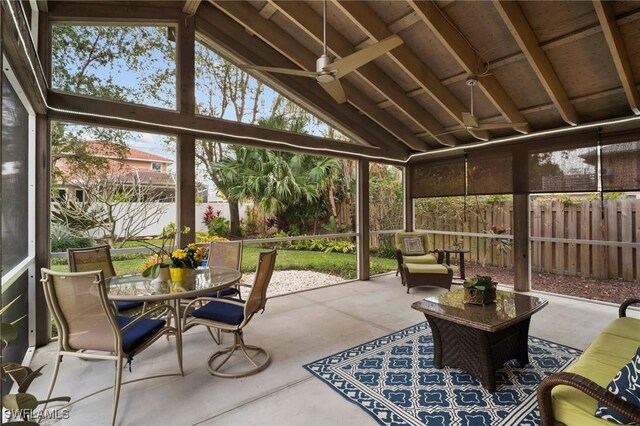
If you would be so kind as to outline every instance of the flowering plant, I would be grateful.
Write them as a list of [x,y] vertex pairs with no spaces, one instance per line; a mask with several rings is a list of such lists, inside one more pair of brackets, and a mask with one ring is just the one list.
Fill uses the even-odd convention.
[[205,248],[196,246],[196,244],[192,243],[183,248],[174,250],[169,256],[172,267],[194,269],[200,264],[203,259],[205,251]]
[[160,246],[143,240],[142,243],[146,244],[153,253],[153,255],[144,262],[142,275],[145,277],[157,277],[160,271],[160,267],[164,266],[168,266],[172,264],[169,251],[173,247],[177,233],[184,234],[190,232],[190,228],[185,226],[182,230],[178,230],[174,222],[163,228],[162,232],[159,237],[160,241]]

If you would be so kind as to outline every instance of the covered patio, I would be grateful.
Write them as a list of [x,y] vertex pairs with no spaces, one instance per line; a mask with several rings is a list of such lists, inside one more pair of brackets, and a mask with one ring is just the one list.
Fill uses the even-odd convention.
[[[640,6],[633,2],[283,1],[10,1],[2,2],[2,197],[2,304],[19,299],[3,316],[3,322],[18,320],[18,338],[4,353],[4,360],[38,367],[52,362],[57,343],[51,340],[51,318],[40,282],[40,268],[50,268],[64,253],[51,253],[53,203],[56,198],[56,161],[83,157],[60,149],[60,127],[99,128],[110,137],[121,132],[149,132],[149,146],[166,144],[174,155],[175,198],[170,184],[163,199],[174,200],[176,229],[190,229],[177,235],[176,247],[196,242],[201,188],[198,183],[209,143],[319,156],[353,162],[354,197],[343,224],[314,235],[284,235],[244,242],[259,247],[320,237],[355,243],[354,281],[270,298],[263,316],[255,316],[246,338],[272,352],[273,362],[266,370],[244,379],[219,379],[208,374],[204,361],[215,344],[201,328],[184,334],[184,376],[165,376],[124,385],[118,419],[120,424],[366,424],[375,422],[302,366],[425,321],[410,304],[446,292],[442,288],[418,287],[407,294],[394,273],[372,274],[372,240],[403,231],[428,231],[434,248],[469,248],[482,267],[489,256],[510,269],[513,282],[501,282],[501,289],[545,298],[550,304],[532,317],[529,335],[583,351],[618,314],[617,305],[541,292],[532,283],[532,263],[546,273],[616,280],[635,286],[640,276],[640,204],[636,201],[640,192]],[[258,125],[256,95],[252,121],[243,114],[216,111],[215,90],[203,96],[207,54],[221,57],[232,72],[245,73],[318,120],[311,132]],[[112,371],[95,361],[65,359],[54,395],[69,395],[73,400],[63,424],[108,424],[112,394],[109,389],[78,402],[73,401],[112,384]],[[122,85],[104,70],[90,76],[64,48],[91,58],[101,43],[68,35],[86,29],[151,28],[157,35],[146,63],[138,58],[135,72],[110,52],[95,62],[121,71]],[[401,199],[395,226],[373,227],[371,167],[378,164],[402,170]],[[138,357],[124,381],[175,371],[174,341],[161,339]],[[470,226],[467,203],[475,197],[508,197],[508,207],[499,213],[490,200],[487,214]],[[532,205],[535,197],[563,198],[576,193],[591,200],[567,213],[551,201],[547,210]],[[428,201],[461,197],[453,209],[462,225],[447,227]],[[48,383],[48,367],[29,391],[44,398]],[[617,209],[605,210],[605,199],[626,198]],[[506,252],[496,248],[496,241],[509,245]],[[228,213],[239,221],[237,206]]]
[[[264,425],[291,424],[374,424],[372,418],[355,404],[350,403],[304,369],[303,365],[423,321],[422,315],[408,307],[418,299],[442,293],[443,289],[424,287],[409,295],[402,291],[395,277],[387,275],[364,281],[356,281],[269,299],[265,313],[254,321],[247,333],[247,339],[270,350],[273,358],[272,365],[260,374],[241,379],[224,380],[213,378],[206,370],[204,354],[208,354],[215,345],[204,330],[193,330],[184,336],[185,376],[161,377],[124,385],[121,398],[121,424],[259,424]],[[610,321],[617,317],[617,306],[544,294],[536,294],[549,300],[549,306],[535,316],[530,331],[532,335],[584,350]],[[111,368],[98,368],[97,363],[71,359],[64,361],[56,395],[71,395],[72,400],[111,386],[113,379]],[[157,375],[176,373],[172,342],[162,340],[135,359],[132,372],[125,374],[125,381]],[[73,405],[64,424],[105,424],[110,415],[112,392],[108,389],[99,394]],[[57,344],[51,343],[37,350],[32,365],[51,364]],[[46,394],[47,380],[39,380],[32,389],[35,394]]]

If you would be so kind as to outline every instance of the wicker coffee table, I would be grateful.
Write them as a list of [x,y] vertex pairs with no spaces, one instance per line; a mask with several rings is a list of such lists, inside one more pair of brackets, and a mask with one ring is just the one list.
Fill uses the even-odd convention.
[[486,389],[493,391],[496,387],[495,373],[507,360],[516,359],[520,365],[528,365],[528,331],[531,316],[549,303],[544,299],[523,294],[498,290],[496,302],[484,306],[463,304],[463,290],[459,289],[437,296],[427,298],[412,304],[412,308],[423,312],[432,330],[434,345],[434,367],[441,368],[447,366],[462,369],[474,375]]

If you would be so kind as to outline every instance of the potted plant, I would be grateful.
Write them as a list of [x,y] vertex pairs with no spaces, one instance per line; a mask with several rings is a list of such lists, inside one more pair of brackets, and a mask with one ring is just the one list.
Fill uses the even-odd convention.
[[[63,402],[67,403],[71,400],[68,396],[51,398],[44,400],[39,400],[33,395],[27,392],[33,380],[42,375],[41,371],[44,367],[44,365],[34,370],[30,368],[16,363],[6,362],[1,362],[1,370],[2,382],[8,378],[18,385],[17,393],[4,395],[2,398],[2,407],[7,411],[3,413],[3,422],[10,423],[6,420],[21,419],[21,421],[15,422],[25,425],[38,425],[37,421],[48,418],[48,414],[42,411],[35,411],[40,404],[47,404],[51,402]],[[3,361],[2,356],[4,349],[18,337],[17,323],[25,318],[25,315],[10,323],[0,321],[0,361]],[[17,301],[20,295],[0,309],[0,315],[3,315]],[[62,416],[67,416],[68,412],[65,406],[59,413]]]
[[179,231],[174,222],[163,228],[162,232],[159,237],[160,241],[160,246],[143,240],[141,242],[145,244],[154,254],[144,262],[142,276],[150,278],[155,278],[159,277],[164,281],[169,281],[168,271],[168,267],[173,264],[171,257],[171,252],[177,233],[184,234],[190,232],[190,228],[186,227]]
[[489,276],[483,276],[477,275],[476,277],[465,280],[464,285],[464,303],[484,305],[496,301],[496,289],[497,283]]
[[206,250],[202,247],[198,247],[196,244],[192,243],[184,247],[175,250],[169,254],[170,262],[170,274],[172,283],[186,280],[200,264],[203,259]]

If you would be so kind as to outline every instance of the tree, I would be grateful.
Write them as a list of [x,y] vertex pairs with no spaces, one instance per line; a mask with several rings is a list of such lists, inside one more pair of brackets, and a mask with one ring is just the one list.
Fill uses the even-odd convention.
[[[221,118],[233,119],[237,121],[252,124],[256,123],[259,108],[261,104],[264,86],[203,45],[197,42],[196,47],[196,109],[199,114]],[[196,160],[203,165],[207,177],[215,184],[217,189],[226,199],[229,204],[230,216],[230,235],[235,237],[240,236],[240,227],[239,204],[243,197],[237,198],[230,188],[235,185],[234,175],[236,170],[230,162],[236,155],[236,147],[224,144],[213,140],[198,140],[196,147]],[[221,162],[225,162],[222,167],[215,166]]]
[[112,247],[122,247],[126,241],[134,238],[151,225],[159,222],[160,217],[167,209],[166,204],[162,204],[163,195],[147,182],[143,182],[136,173],[124,171],[118,172],[111,170],[107,173],[89,171],[81,175],[75,175],[74,184],[84,190],[87,201],[81,202],[56,198],[52,206],[52,221],[63,225],[70,229],[80,236],[86,236],[99,240],[103,240]]
[[[54,176],[55,180],[73,184],[83,190],[89,202],[78,202],[53,198],[53,221],[66,225],[77,233],[103,239],[113,247],[119,239],[122,243],[138,234],[150,224],[158,221],[166,206],[157,203],[163,196],[132,173],[113,169],[113,162],[123,161],[128,155],[129,149],[125,141],[133,135],[129,131],[91,126],[79,126],[54,121],[51,135]],[[175,43],[168,35],[168,27],[146,26],[88,26],[54,25],[52,29],[52,87],[62,91],[117,100],[175,108]],[[100,145],[100,152],[95,152],[95,144],[87,144],[88,138],[106,142]]]

